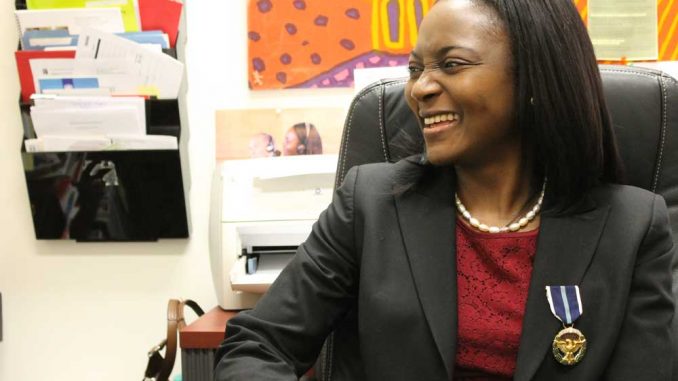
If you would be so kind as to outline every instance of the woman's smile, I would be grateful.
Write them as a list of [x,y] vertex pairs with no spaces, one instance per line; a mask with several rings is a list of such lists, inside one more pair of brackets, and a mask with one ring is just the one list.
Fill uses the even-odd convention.
[[438,114],[433,116],[422,118],[423,132],[424,135],[427,140],[433,140],[437,136],[445,133],[455,127],[460,123],[460,118],[458,114],[454,113],[445,113],[443,114]]

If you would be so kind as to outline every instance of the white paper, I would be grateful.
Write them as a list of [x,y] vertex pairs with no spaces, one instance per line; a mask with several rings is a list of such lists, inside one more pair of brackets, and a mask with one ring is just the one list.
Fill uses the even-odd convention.
[[37,139],[29,139],[25,140],[25,146],[26,152],[61,152],[84,151],[99,151],[108,149],[111,145],[111,140],[106,137],[57,136],[45,136]]
[[111,94],[108,88],[85,88],[83,89],[47,89],[42,91],[43,94],[55,95],[68,96],[110,96]]
[[[133,73],[135,68],[128,59],[102,59],[98,60],[90,59],[34,59],[30,61],[31,70],[37,93],[55,93],[55,91],[44,91],[41,87],[39,79],[56,78],[73,78],[92,77],[97,78],[99,87],[105,91],[94,92],[99,94],[103,93],[117,95],[135,95],[145,86],[143,78]],[[57,89],[57,93],[63,94],[65,92]]]
[[145,107],[145,100],[140,97],[125,97],[71,96],[35,95],[30,98],[33,100],[33,110],[37,109],[42,110],[50,109],[59,110],[63,109],[80,110],[84,112],[91,110],[102,110],[110,108],[117,109],[121,107],[136,109],[138,123],[145,132],[146,128]]
[[139,123],[138,110],[132,107],[113,107],[100,110],[84,110],[76,108],[70,109],[43,109],[31,107],[31,116],[37,137],[54,135],[61,136],[104,136],[110,134],[144,135],[146,131]]
[[93,59],[97,60],[108,59],[125,59],[132,63],[130,74],[139,76],[143,84],[148,87],[157,88],[159,99],[173,99],[178,97],[180,87],[183,80],[184,64],[167,55],[151,51],[140,44],[128,40],[118,36],[90,29],[84,29],[80,36],[76,53],[76,59]]
[[49,76],[54,78],[61,77],[73,76],[74,66],[73,59],[65,59],[56,58],[52,59],[31,59],[29,62],[36,94],[41,92],[39,80],[40,78],[44,78]]
[[70,34],[80,34],[83,28],[94,28],[98,30],[110,33],[121,33],[125,31],[121,12],[119,8],[70,8],[66,9],[21,10],[15,11],[21,36],[27,29],[38,28],[61,28],[66,27]]
[[658,59],[657,0],[589,0],[588,6],[589,10],[588,27],[597,58],[601,60],[654,60]]
[[406,66],[395,66],[391,67],[382,67],[372,68],[354,69],[354,93],[356,94],[369,85],[383,79],[394,79],[401,78],[406,79],[408,72]]
[[142,136],[134,135],[110,135],[112,143],[112,149],[119,150],[174,150],[178,149],[177,138],[173,136],[157,135],[146,135]]

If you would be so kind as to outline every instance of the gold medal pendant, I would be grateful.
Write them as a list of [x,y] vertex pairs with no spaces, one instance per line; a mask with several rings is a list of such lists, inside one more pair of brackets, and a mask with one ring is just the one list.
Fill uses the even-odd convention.
[[572,326],[563,328],[555,337],[552,344],[552,349],[554,357],[560,364],[567,365],[574,365],[580,362],[586,353],[587,345],[587,340],[583,334]]

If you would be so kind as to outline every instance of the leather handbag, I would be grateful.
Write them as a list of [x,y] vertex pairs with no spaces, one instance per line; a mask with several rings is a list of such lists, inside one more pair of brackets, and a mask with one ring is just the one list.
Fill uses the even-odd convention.
[[[144,376],[143,381],[168,381],[174,365],[177,351],[178,337],[179,332],[186,324],[184,317],[184,307],[187,306],[191,308],[197,316],[201,316],[205,313],[196,302],[188,299],[184,300],[170,299],[168,303],[167,314],[167,336],[161,342],[150,349],[148,353],[148,361]],[[164,349],[164,356],[160,353]]]

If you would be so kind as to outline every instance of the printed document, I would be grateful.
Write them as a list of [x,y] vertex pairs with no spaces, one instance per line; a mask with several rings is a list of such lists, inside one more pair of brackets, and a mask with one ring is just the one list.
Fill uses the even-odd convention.
[[589,0],[589,18],[588,22],[589,31],[598,60],[654,60],[658,59],[657,0]]

